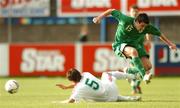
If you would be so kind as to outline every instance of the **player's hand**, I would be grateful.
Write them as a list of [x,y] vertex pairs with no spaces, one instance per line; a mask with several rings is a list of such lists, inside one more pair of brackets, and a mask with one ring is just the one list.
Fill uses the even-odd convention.
[[95,24],[99,24],[101,21],[101,19],[97,17],[95,17],[94,16],[93,21]]
[[67,87],[65,85],[61,84],[57,84],[55,85],[62,89],[67,89]]
[[173,43],[168,47],[171,49],[175,51],[177,51],[177,48],[175,44]]

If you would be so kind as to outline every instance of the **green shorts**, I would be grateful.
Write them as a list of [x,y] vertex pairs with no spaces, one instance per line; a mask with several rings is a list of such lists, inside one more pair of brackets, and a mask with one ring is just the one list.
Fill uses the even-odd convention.
[[126,57],[127,58],[123,53],[123,51],[126,46],[130,46],[134,47],[137,51],[140,58],[142,57],[146,57],[149,58],[149,54],[147,53],[145,47],[144,49],[144,45],[140,45],[140,44],[136,46],[128,45],[127,43],[123,43],[115,46],[113,46],[113,48],[115,55],[116,55],[120,57]]

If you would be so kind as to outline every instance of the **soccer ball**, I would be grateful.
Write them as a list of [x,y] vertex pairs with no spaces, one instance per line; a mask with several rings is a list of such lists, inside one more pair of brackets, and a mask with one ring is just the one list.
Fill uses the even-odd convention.
[[17,92],[19,88],[19,85],[17,81],[15,80],[8,80],[5,84],[5,89],[8,93],[13,94]]

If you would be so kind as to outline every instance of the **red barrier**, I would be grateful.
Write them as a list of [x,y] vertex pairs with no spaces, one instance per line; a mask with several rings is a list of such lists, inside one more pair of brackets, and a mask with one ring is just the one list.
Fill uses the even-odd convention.
[[75,48],[74,44],[64,44],[60,45],[52,44],[48,45],[38,44],[37,45],[31,44],[11,44],[10,47],[10,59],[9,57],[10,62],[9,67],[10,65],[10,76],[37,76],[41,75],[48,76],[60,76],[58,75],[64,76],[66,72],[69,68],[75,67]]
[[162,16],[166,15],[164,16],[171,15],[180,15],[180,0],[127,0],[127,9],[129,12],[130,7],[135,4],[137,4],[141,11],[146,13],[150,15],[156,16],[160,16],[164,15]]
[[102,12],[108,9],[113,8],[119,10],[121,10],[121,7],[120,0],[57,0],[58,8],[57,6],[58,10],[57,13],[59,17],[70,16],[87,16],[85,17],[89,16],[92,16],[97,15]]

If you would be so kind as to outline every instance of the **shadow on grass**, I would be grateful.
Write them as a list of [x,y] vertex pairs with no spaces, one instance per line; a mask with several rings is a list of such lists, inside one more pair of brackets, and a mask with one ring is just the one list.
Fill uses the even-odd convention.
[[140,102],[180,102],[180,100],[143,100]]

